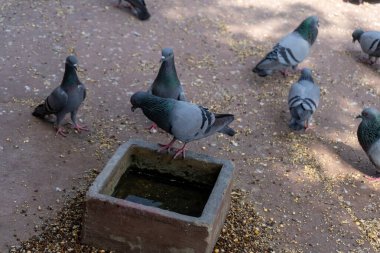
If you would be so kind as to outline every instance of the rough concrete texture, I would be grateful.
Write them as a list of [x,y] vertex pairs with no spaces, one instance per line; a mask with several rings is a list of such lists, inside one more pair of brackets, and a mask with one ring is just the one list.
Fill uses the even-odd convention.
[[[138,252],[142,253],[157,252],[190,253],[207,253],[212,252],[229,209],[231,188],[233,183],[234,169],[233,165],[230,161],[212,158],[205,155],[192,152],[187,152],[186,160],[172,160],[170,155],[157,154],[158,145],[136,140],[131,140],[120,146],[91,186],[86,197],[86,210],[83,225],[83,243],[100,248],[110,249],[119,252]],[[157,170],[164,169],[166,173],[175,174],[182,171],[184,175],[194,178],[198,171],[201,175],[208,174],[213,174],[215,178],[211,181],[214,185],[208,200],[200,217],[192,217],[154,207],[147,206],[116,198],[110,196],[114,190],[121,176],[131,164],[137,164],[142,167],[152,164],[157,168],[149,168]],[[197,162],[202,170],[195,168]],[[205,180],[205,176],[199,178]]]
[[[165,142],[171,139],[165,133],[150,134],[144,128],[150,125],[141,112],[130,112],[129,97],[134,91],[147,89],[158,71],[161,47],[170,46],[174,48],[177,71],[186,91],[188,98],[215,111],[235,113],[236,119],[232,126],[240,132],[232,139],[217,135],[189,144],[189,149],[209,155],[233,160],[238,171],[235,187],[246,189],[261,215],[275,221],[273,247],[278,252],[378,252],[380,248],[379,231],[380,204],[379,184],[368,182],[364,176],[374,174],[374,168],[358,144],[355,133],[359,122],[353,118],[366,106],[379,107],[379,64],[369,66],[358,61],[358,57],[364,56],[358,44],[352,44],[351,32],[356,28],[380,30],[379,15],[380,5],[366,2],[361,6],[338,0],[269,0],[265,1],[243,0],[164,0],[146,1],[152,17],[149,21],[142,22],[133,17],[125,10],[112,7],[118,0],[59,0],[10,1],[0,0],[0,193],[0,252],[6,251],[7,247],[38,233],[43,219],[54,216],[62,206],[64,191],[69,192],[82,182],[81,177],[90,169],[100,170],[119,144],[131,138],[142,138],[152,142]],[[315,80],[321,87],[321,104],[315,115],[314,129],[304,134],[291,133],[287,126],[290,115],[287,109],[287,95],[290,85],[299,78],[295,74],[285,78],[278,74],[267,78],[259,78],[251,72],[252,68],[283,35],[291,31],[307,16],[316,13],[320,18],[319,35],[310,55],[300,66],[313,68]],[[81,66],[80,76],[88,89],[88,97],[79,112],[82,122],[91,128],[91,132],[78,134],[72,131],[67,138],[56,136],[51,125],[30,116],[34,105],[42,101],[62,79],[64,58],[74,50]]]

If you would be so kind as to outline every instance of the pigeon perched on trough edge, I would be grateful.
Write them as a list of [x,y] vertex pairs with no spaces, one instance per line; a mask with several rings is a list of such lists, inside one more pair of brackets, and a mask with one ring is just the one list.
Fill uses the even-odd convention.
[[[361,146],[366,153],[370,160],[375,166],[378,174],[380,173],[380,112],[374,108],[366,108],[355,118],[361,118],[362,120],[358,127],[357,134],[358,140]],[[375,178],[370,177],[371,180],[379,181],[380,177],[373,177]]]
[[259,62],[252,71],[263,77],[270,75],[275,71],[279,71],[286,75],[286,73],[289,68],[296,69],[298,64],[304,60],[308,55],[310,51],[310,48],[316,40],[318,33],[319,20],[317,16],[310,16],[303,21],[293,32],[287,35],[278,43],[273,47],[272,51],[267,54],[264,59]]
[[[125,0],[129,5],[133,13],[141,20],[146,20],[150,18],[150,15],[148,11],[144,0]],[[122,1],[123,0],[119,0],[118,6],[120,6]]]
[[57,134],[64,136],[66,136],[65,132],[61,125],[61,123],[67,113],[71,113],[71,118],[75,129],[79,131],[83,130],[87,131],[89,129],[87,127],[79,125],[76,120],[76,115],[79,107],[84,100],[86,96],[86,89],[83,83],[81,83],[76,73],[77,67],[78,62],[76,57],[70,54],[66,59],[64,76],[60,86],[53,90],[53,92],[48,96],[44,102],[36,107],[32,114],[34,116],[43,119],[48,115],[54,114],[56,116],[56,120]]
[[291,120],[289,124],[289,127],[294,130],[300,130],[304,129],[306,130],[309,126],[309,122],[311,119],[312,115],[318,107],[320,98],[320,88],[314,83],[310,69],[306,68],[302,69],[300,78],[297,83],[293,84],[289,92],[288,100],[288,104],[291,115]]
[[[369,55],[369,64],[373,64],[377,62],[377,60],[380,56],[380,32],[376,31],[369,31],[365,32],[361,29],[356,29],[352,34],[354,44],[357,39],[359,41],[362,51]],[[375,59],[375,61],[372,61],[373,56]]]
[[185,147],[188,142],[204,138],[218,132],[231,136],[235,134],[234,130],[228,126],[234,119],[233,114],[214,114],[204,107],[191,103],[170,98],[163,98],[152,95],[147,92],[139,91],[132,95],[131,99],[132,111],[133,111],[137,108],[141,108],[145,116],[157,124],[159,127],[173,136],[172,141],[166,145],[162,145],[163,147],[159,150],[169,150],[173,144],[177,139],[185,143],[183,147],[177,150],[174,157],[175,158],[182,154],[185,156]]

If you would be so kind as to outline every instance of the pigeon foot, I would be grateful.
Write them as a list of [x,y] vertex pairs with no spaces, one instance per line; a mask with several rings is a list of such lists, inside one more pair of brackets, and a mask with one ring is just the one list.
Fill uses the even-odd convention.
[[176,159],[178,157],[182,154],[183,160],[185,157],[185,149],[186,143],[185,143],[182,148],[176,150],[176,152],[173,158],[174,159]]
[[281,74],[285,77],[287,77],[289,74],[287,69],[283,70],[280,70]]
[[372,65],[376,63],[376,61],[372,61],[371,59],[360,57],[359,60],[359,62],[370,65]]
[[58,127],[57,130],[56,135],[58,135],[58,134],[64,137],[67,137],[67,133],[64,128],[60,127]]
[[378,172],[376,172],[375,176],[364,176],[369,180],[367,181],[374,182],[379,182],[380,180],[380,173]]
[[149,132],[153,133],[157,132],[157,127],[158,129],[157,124],[153,123],[149,128],[146,128],[150,131]]
[[78,124],[77,123],[74,127],[74,129],[78,131],[80,133],[82,131],[89,131],[88,127],[86,126],[82,126]]
[[160,153],[164,151],[169,151],[172,146],[176,140],[174,137],[168,144],[157,144],[162,147],[156,151]]

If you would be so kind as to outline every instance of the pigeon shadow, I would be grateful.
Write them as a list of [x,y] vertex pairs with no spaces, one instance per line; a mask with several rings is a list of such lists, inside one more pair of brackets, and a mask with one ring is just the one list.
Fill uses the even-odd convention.
[[345,163],[349,165],[354,169],[368,176],[374,176],[376,173],[376,169],[362,149],[358,150],[342,142],[334,142],[333,147],[328,141],[319,139],[319,142],[329,149],[330,152],[340,157]]

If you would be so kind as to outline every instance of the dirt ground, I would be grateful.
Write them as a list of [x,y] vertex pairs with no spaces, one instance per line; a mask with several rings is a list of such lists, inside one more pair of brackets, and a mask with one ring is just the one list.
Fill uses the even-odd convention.
[[[149,124],[141,112],[131,113],[129,101],[130,95],[139,90],[145,90],[155,77],[159,67],[161,47],[174,47],[177,71],[188,98],[217,112],[234,113],[237,119],[231,125],[239,132],[233,139],[218,135],[187,145],[191,150],[233,160],[238,171],[235,187],[246,191],[258,214],[275,223],[270,246],[277,252],[380,252],[380,183],[369,182],[364,176],[374,174],[374,168],[358,144],[356,131],[359,121],[354,118],[365,106],[379,107],[380,84],[380,64],[369,66],[357,61],[363,55],[358,44],[352,44],[351,32],[356,28],[380,30],[380,4],[365,3],[360,6],[342,1],[316,0],[303,1],[205,0],[182,1],[168,0],[146,1],[151,15],[150,21],[140,22],[125,10],[113,7],[117,1],[94,0],[90,1],[62,0],[8,1],[0,0],[0,127],[0,252],[6,252],[11,245],[16,245],[39,232],[44,220],[55,215],[64,205],[66,195],[73,193],[91,170],[100,171],[119,144],[131,138],[139,138],[154,142],[167,142],[171,138],[161,131],[152,135],[145,129]],[[309,57],[299,66],[313,68],[315,81],[321,86],[321,104],[314,118],[314,128],[306,133],[293,133],[288,128],[287,96],[290,85],[298,79],[297,74],[285,78],[279,74],[262,79],[250,70],[283,35],[293,30],[308,15],[318,15],[320,19],[319,35]],[[55,135],[52,125],[32,117],[31,112],[61,81],[66,56],[74,52],[79,57],[80,77],[88,89],[88,97],[79,112],[81,121],[92,129],[89,133],[76,133],[72,130],[67,138]],[[242,248],[240,252],[250,252]]]

